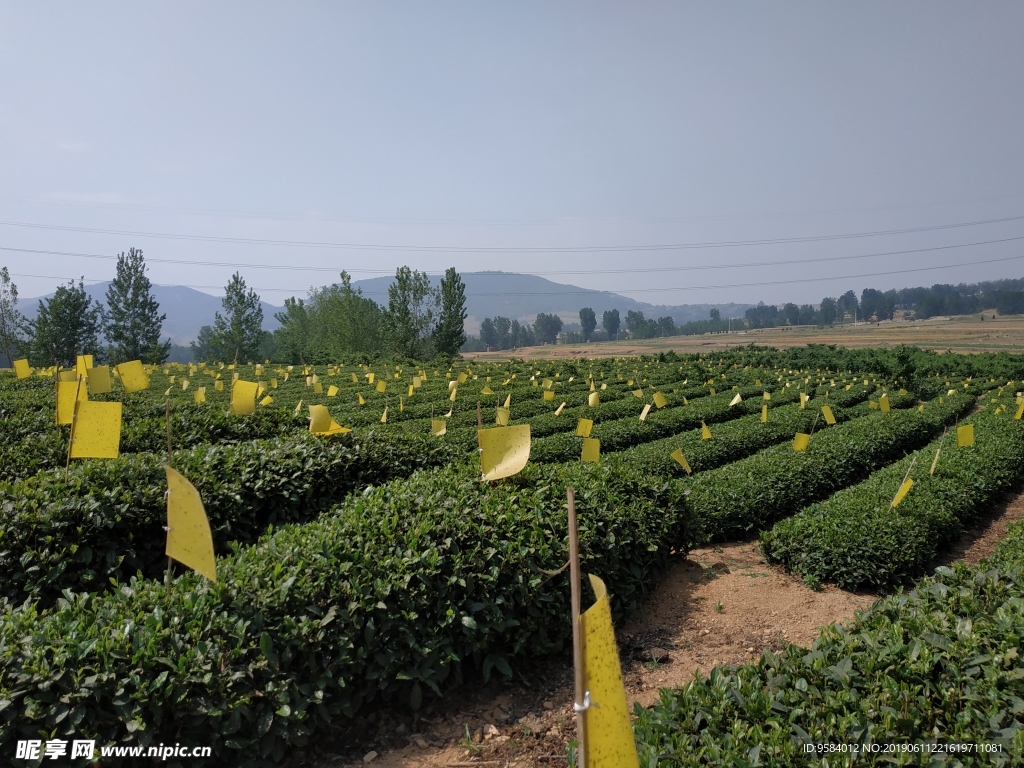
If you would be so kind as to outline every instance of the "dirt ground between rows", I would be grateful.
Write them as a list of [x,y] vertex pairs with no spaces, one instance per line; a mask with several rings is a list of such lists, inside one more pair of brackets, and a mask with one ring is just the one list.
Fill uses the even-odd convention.
[[[876,594],[847,592],[830,586],[816,592],[781,569],[766,564],[755,540],[696,550],[673,561],[639,614],[618,632],[627,697],[645,706],[657,701],[659,689],[684,685],[696,675],[706,675],[714,665],[752,661],[766,649],[780,650],[786,642],[809,646],[825,624],[847,621],[877,600]],[[529,685],[479,687],[465,692],[462,700],[441,702],[417,717],[408,713],[377,715],[357,724],[353,733],[335,745],[324,745],[317,758],[299,757],[295,765],[305,768],[352,768],[369,765],[385,768],[436,768],[566,766],[566,745],[573,735],[571,658],[550,661],[537,669]],[[1024,518],[1024,493],[1017,493],[968,530],[933,566],[959,561],[976,563],[991,553],[1011,522]]]

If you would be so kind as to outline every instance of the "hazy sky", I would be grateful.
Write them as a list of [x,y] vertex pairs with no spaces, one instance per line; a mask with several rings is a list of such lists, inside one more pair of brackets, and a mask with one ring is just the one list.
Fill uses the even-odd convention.
[[[392,272],[400,263],[428,271],[497,269],[543,274],[553,280],[621,292],[650,303],[816,301],[853,290],[1024,276],[1024,219],[936,230],[943,226],[1024,216],[1024,3],[1014,2],[704,3],[3,3],[0,14],[0,265],[8,265],[23,297],[50,293],[62,277],[111,278],[114,261],[9,249],[111,256],[134,245],[145,250],[154,283],[189,285],[219,294],[234,266],[158,263],[159,259],[240,264],[245,280],[274,305],[347,269],[356,279]],[[922,228],[926,231],[757,245],[662,249],[647,246],[811,238]]]

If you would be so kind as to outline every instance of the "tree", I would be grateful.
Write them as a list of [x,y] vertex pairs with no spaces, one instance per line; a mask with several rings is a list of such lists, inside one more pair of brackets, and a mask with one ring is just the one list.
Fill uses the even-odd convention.
[[798,325],[800,322],[800,310],[799,306],[791,302],[784,305],[783,310],[787,323],[792,326]]
[[81,278],[76,288],[73,280],[66,286],[59,286],[51,299],[40,300],[36,318],[30,325],[32,337],[30,355],[35,366],[58,364],[67,368],[75,365],[77,355],[93,355],[97,358],[102,357],[100,338],[104,318],[102,305],[89,298]]
[[712,308],[710,311],[710,320],[715,321],[720,321],[720,310],[717,308]]
[[657,319],[658,333],[661,337],[666,337],[675,335],[676,329],[673,318],[669,316],[665,316]]
[[263,311],[259,296],[251,289],[247,289],[244,279],[236,272],[225,288],[225,296],[221,302],[226,315],[216,312],[212,329],[215,346],[220,347],[222,359],[231,358],[246,362],[258,359],[263,335],[262,327]]
[[616,339],[620,324],[620,318],[618,309],[603,312],[602,321],[602,325],[609,335],[609,339]]
[[579,316],[582,328],[582,334],[584,342],[589,342],[596,327],[597,323],[596,315],[593,309],[589,307],[579,309]]
[[277,344],[278,355],[294,365],[300,363],[309,349],[310,325],[310,318],[303,300],[290,297],[285,299],[284,312],[275,313],[275,317],[281,326],[273,332]]
[[480,334],[480,338],[483,343],[489,347],[493,347],[498,348],[498,339],[494,323],[491,318],[486,318],[481,322]]
[[822,299],[819,315],[822,325],[831,326],[834,324],[838,312],[836,298],[827,297]]
[[146,363],[159,364],[166,360],[171,348],[170,339],[161,344],[160,337],[166,314],[158,315],[159,305],[151,291],[151,282],[145,274],[146,269],[142,250],[131,248],[126,256],[123,252],[118,256],[115,278],[111,282],[106,293],[107,314],[105,330],[112,362],[121,362],[138,359]]
[[311,290],[307,311],[309,316],[309,335],[305,352],[307,362],[332,362],[350,354],[368,354],[379,353],[385,344],[384,333],[384,311],[376,302],[362,295],[362,290],[351,286],[351,276],[345,271],[341,271],[341,282]]
[[544,343],[555,344],[563,326],[563,321],[557,314],[537,313],[533,327],[538,341]]
[[396,272],[395,279],[388,288],[389,302],[385,319],[388,339],[394,351],[408,358],[425,359],[431,357],[430,331],[433,326],[437,302],[437,293],[431,288],[429,277],[424,273],[402,266]]
[[228,352],[219,339],[210,325],[203,325],[199,331],[197,340],[190,343],[193,359],[197,361],[217,361],[231,358],[235,352]]
[[437,325],[433,332],[434,348],[436,352],[450,358],[457,356],[466,339],[464,324],[467,316],[465,286],[455,267],[447,269],[439,287],[439,295],[440,313]]
[[11,280],[7,267],[0,268],[0,347],[7,358],[9,365],[13,365],[14,357],[20,354],[25,344],[24,336],[27,326],[27,322],[21,312],[17,310],[18,291],[17,287]]
[[859,306],[856,294],[853,290],[847,290],[837,301],[840,318],[848,314],[855,318]]

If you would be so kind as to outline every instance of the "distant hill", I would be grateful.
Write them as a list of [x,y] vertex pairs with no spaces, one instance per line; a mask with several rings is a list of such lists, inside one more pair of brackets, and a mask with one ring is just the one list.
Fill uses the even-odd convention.
[[[538,312],[558,314],[567,323],[578,323],[579,308],[591,306],[600,320],[604,310],[618,309],[623,320],[627,311],[641,311],[648,317],[671,316],[677,324],[708,318],[711,307],[719,308],[722,318],[742,317],[749,304],[704,304],[669,306],[644,303],[615,293],[592,290],[555,282],[533,275],[498,272],[462,273],[467,295],[467,333],[477,335],[482,319],[499,315],[532,324]],[[164,338],[169,336],[174,344],[185,345],[196,339],[200,328],[213,322],[214,312],[221,311],[221,298],[182,286],[153,286],[153,293],[167,317],[164,323]],[[387,305],[387,290],[394,277],[380,277],[353,282],[353,287],[362,289],[364,295],[383,305]],[[262,301],[264,316],[263,328],[271,331],[280,326],[273,314],[284,309]],[[19,300],[18,307],[29,319],[36,315],[40,297]],[[85,287],[89,295],[103,304],[109,281]],[[435,287],[440,283],[440,276],[430,278]]]
[[[186,345],[197,338],[201,326],[212,324],[215,313],[222,310],[221,298],[182,286],[154,286],[152,291],[160,306],[160,312],[167,315],[163,327],[163,338],[170,337],[173,344]],[[280,325],[274,317],[274,312],[280,312],[284,308],[261,302],[264,314],[263,329],[272,331]],[[47,296],[18,300],[18,308],[27,318],[35,318],[40,298],[51,298],[53,294]],[[105,305],[105,296],[110,282],[105,282],[86,286],[86,294]]]

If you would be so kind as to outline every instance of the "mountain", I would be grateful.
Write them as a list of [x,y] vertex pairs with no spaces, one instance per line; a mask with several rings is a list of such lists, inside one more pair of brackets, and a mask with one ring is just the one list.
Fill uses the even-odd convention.
[[[163,325],[162,338],[170,337],[173,344],[186,345],[197,338],[200,326],[212,324],[215,312],[222,311],[221,298],[182,286],[161,286],[153,285],[152,292],[160,306],[160,312],[167,315]],[[280,325],[274,317],[274,313],[284,309],[261,301],[264,315],[263,329],[272,331]],[[52,298],[52,293],[47,296],[18,300],[18,309],[28,318],[35,318],[40,298]],[[105,297],[109,281],[85,286],[86,294],[105,305]]]
[[[741,317],[750,304],[701,304],[672,306],[647,304],[615,293],[592,290],[554,282],[534,275],[498,272],[461,273],[467,296],[466,333],[477,335],[482,320],[487,317],[502,316],[532,324],[538,312],[558,314],[566,324],[578,323],[579,308],[592,307],[600,322],[603,311],[618,309],[623,322],[627,311],[642,311],[647,318],[671,316],[676,323],[707,319],[711,308],[719,308],[722,318]],[[170,337],[174,344],[185,345],[196,339],[201,326],[212,324],[215,312],[221,311],[221,298],[182,286],[154,286],[152,290],[165,317],[163,338]],[[388,286],[394,281],[394,277],[380,277],[352,282],[353,287],[362,289],[364,295],[386,306]],[[280,326],[273,314],[284,309],[261,301],[264,314],[263,329],[272,331]],[[17,308],[30,318],[35,317],[40,297],[19,300]],[[85,287],[89,296],[104,304],[109,281]],[[441,276],[431,276],[431,282],[436,288]]]

